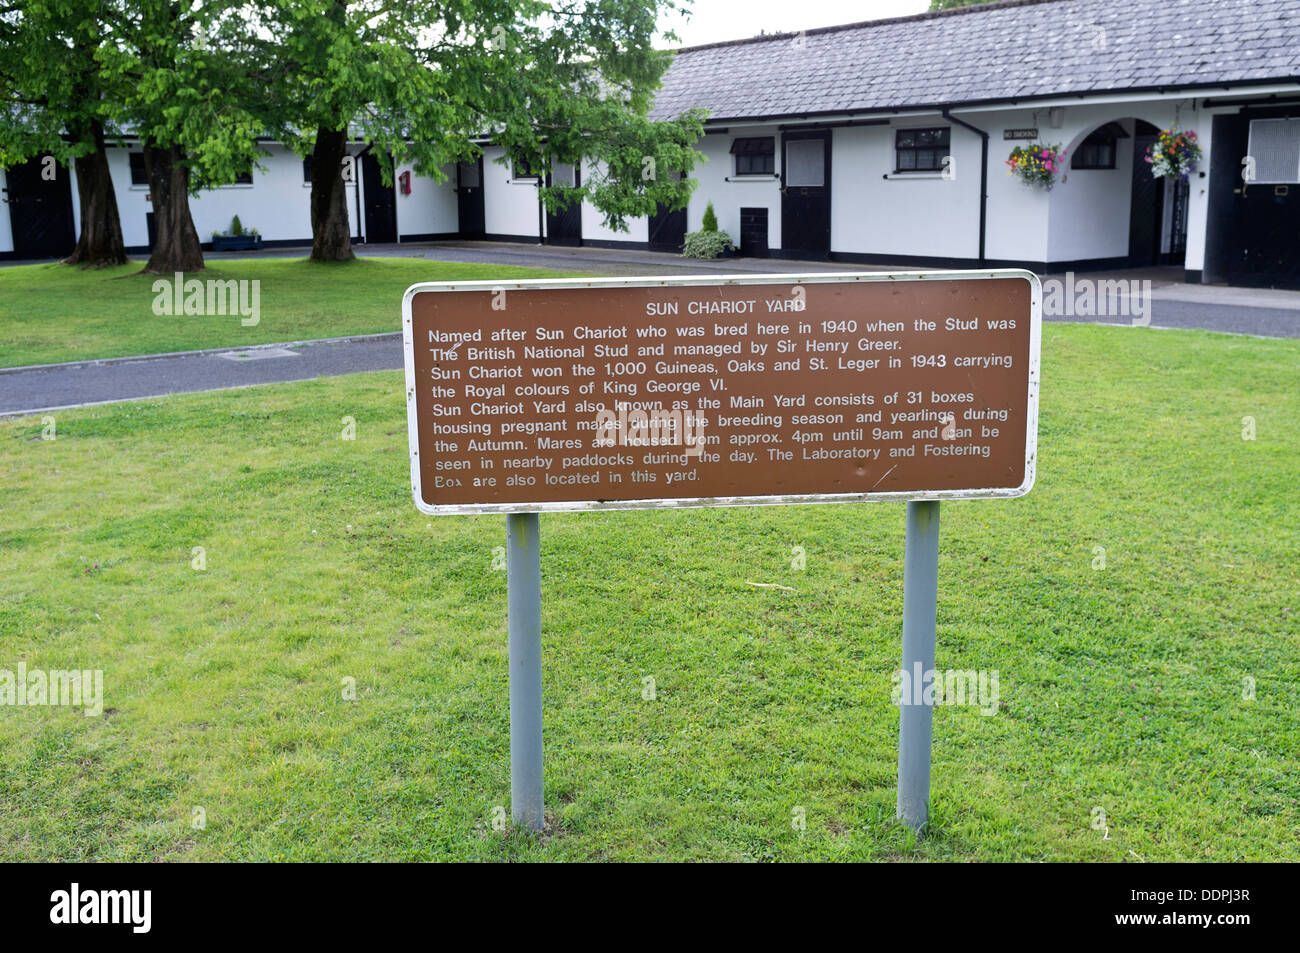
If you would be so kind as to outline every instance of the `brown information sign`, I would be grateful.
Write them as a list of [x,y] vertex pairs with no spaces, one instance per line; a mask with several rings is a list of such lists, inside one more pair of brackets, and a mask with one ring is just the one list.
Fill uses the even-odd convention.
[[517,283],[431,283],[412,286],[403,299],[403,328],[413,491],[418,509],[431,514],[569,510],[573,509],[1023,496],[1034,483],[1042,289],[1030,271],[971,272],[634,279],[566,279]]

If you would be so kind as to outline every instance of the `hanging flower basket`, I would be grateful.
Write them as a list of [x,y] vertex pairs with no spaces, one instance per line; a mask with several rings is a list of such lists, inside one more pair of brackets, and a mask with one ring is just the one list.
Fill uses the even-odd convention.
[[1157,140],[1149,146],[1145,160],[1150,166],[1153,177],[1178,176],[1184,180],[1188,178],[1202,156],[1202,150],[1194,130],[1180,131],[1172,127],[1161,132]]
[[1039,143],[1033,143],[1029,145],[1015,147],[1006,163],[1009,167],[1008,174],[1016,176],[1027,185],[1040,185],[1050,192],[1055,182],[1055,175],[1063,169],[1063,164],[1066,153],[1059,146]]

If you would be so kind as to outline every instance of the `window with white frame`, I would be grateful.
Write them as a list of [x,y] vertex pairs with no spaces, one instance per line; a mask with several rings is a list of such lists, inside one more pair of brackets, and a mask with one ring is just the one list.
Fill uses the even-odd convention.
[[944,158],[950,154],[950,127],[921,128],[897,129],[895,142],[896,158],[895,173],[922,172],[942,172]]
[[540,175],[530,170],[527,166],[526,162],[518,158],[513,158],[511,164],[511,170],[512,180],[519,182],[527,181],[530,182],[535,182],[540,179]]
[[146,169],[145,158],[143,152],[132,152],[128,154],[131,185],[136,186],[149,186],[149,178]]
[[751,175],[772,175],[775,171],[775,137],[746,137],[733,140],[730,153],[734,156],[734,174],[738,176]]

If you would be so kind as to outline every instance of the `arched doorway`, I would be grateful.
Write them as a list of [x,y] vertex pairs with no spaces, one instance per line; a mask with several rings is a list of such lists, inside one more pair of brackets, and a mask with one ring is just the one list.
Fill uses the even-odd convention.
[[1160,131],[1154,124],[1135,119],[1129,235],[1129,267],[1147,267],[1164,264],[1182,265],[1185,257],[1189,187],[1187,181],[1153,177],[1150,166],[1145,160],[1148,150],[1158,139]]
[[1088,125],[1067,146],[1069,168],[1061,189],[1053,192],[1054,233],[1051,245],[1057,259],[1069,261],[1092,259],[1106,262],[1107,267],[1147,268],[1162,265],[1182,265],[1185,254],[1189,188],[1186,182],[1154,177],[1146,157],[1149,147],[1159,139],[1160,127],[1147,120],[1130,116]]

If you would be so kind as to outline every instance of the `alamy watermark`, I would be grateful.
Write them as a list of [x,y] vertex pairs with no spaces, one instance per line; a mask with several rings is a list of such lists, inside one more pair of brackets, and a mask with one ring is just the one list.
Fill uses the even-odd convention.
[[260,279],[209,279],[205,281],[195,278],[184,280],[183,273],[175,272],[173,280],[159,279],[154,282],[151,289],[155,296],[152,306],[153,313],[158,316],[179,316],[183,315],[210,316],[241,315],[241,326],[252,327],[260,323]]
[[55,670],[29,669],[25,662],[19,662],[14,670],[0,668],[0,706],[41,706],[82,707],[87,717],[97,717],[103,713],[103,670]]
[[1047,317],[1083,317],[1116,316],[1129,317],[1134,326],[1148,326],[1150,322],[1152,284],[1150,280],[1125,279],[1076,279],[1075,272],[1066,272],[1064,280],[1053,278],[1043,281],[1043,314]]
[[640,408],[619,400],[614,411],[604,407],[597,412],[595,447],[629,446],[636,447],[681,446],[686,457],[699,456],[705,447],[706,416],[702,409],[665,409],[661,407]]
[[1000,686],[998,670],[949,670],[940,672],[933,669],[923,670],[920,662],[914,662],[912,671],[902,670],[891,673],[894,689],[893,696],[895,704],[912,706],[967,705],[978,706],[982,715],[989,716],[995,714],[999,709]]
[[83,889],[74,881],[68,890],[56,890],[50,894],[51,907],[49,918],[51,923],[57,925],[130,925],[134,934],[150,933],[152,891],[147,889],[100,890]]

